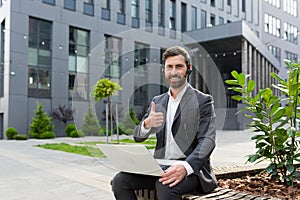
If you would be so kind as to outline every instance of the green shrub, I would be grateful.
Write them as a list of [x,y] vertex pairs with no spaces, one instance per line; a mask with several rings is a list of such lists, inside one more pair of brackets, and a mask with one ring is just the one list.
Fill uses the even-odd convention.
[[135,128],[140,122],[137,117],[135,112],[133,108],[130,108],[129,111],[130,112],[125,115],[124,127],[124,131],[125,130],[132,128]]
[[74,130],[70,133],[70,137],[74,138],[83,137],[84,137],[84,133],[81,131]]
[[126,130],[125,133],[127,135],[132,135],[133,133],[133,129],[130,128]]
[[65,132],[68,137],[70,137],[71,132],[75,130],[77,130],[75,124],[71,123],[67,125],[65,129]]
[[[122,123],[119,123],[118,125],[119,133],[120,135],[125,134],[126,134],[124,126]],[[114,129],[114,133],[117,133],[117,126],[115,126]]]
[[[101,127],[100,133],[104,133],[102,134],[106,135],[106,128],[105,127]],[[111,130],[108,130],[108,136],[112,135],[111,134]]]
[[51,139],[55,138],[55,133],[51,131],[48,131],[44,132],[41,134],[39,139]]
[[6,131],[7,140],[8,139],[10,140],[15,138],[13,137],[18,134],[18,132],[15,128],[9,127]]
[[97,117],[92,109],[92,107],[90,106],[87,113],[84,115],[83,120],[84,118],[83,124],[81,128],[81,129],[87,137],[88,136],[98,136],[100,134],[100,130],[101,128],[98,121]]
[[282,100],[279,95],[276,95],[271,88],[260,89],[257,94],[253,95],[253,92],[256,86],[256,82],[250,79],[251,76],[236,71],[232,71],[233,80],[226,80],[226,83],[233,87],[229,88],[237,93],[232,99],[243,102],[245,106],[240,112],[248,111],[251,114],[244,113],[245,116],[251,119],[251,123],[249,125],[257,134],[250,139],[255,141],[257,151],[253,154],[248,156],[248,161],[254,163],[258,163],[262,161],[268,161],[269,165],[265,169],[270,175],[272,180],[276,180],[281,182],[288,186],[293,185],[295,182],[300,180],[300,172],[295,165],[296,163],[300,161],[300,151],[299,147],[300,141],[300,130],[298,130],[300,113],[299,105],[300,83],[300,60],[298,63],[290,62],[286,62],[288,69],[288,76],[287,80],[280,77],[272,71],[271,76],[277,80],[278,84],[273,84],[272,86],[280,91],[280,95],[285,96]]
[[34,112],[35,114],[35,118],[32,118],[32,123],[30,124],[30,128],[29,133],[33,138],[42,139],[42,134],[45,132],[50,132],[52,131],[54,126],[53,125],[51,121],[53,119],[50,117],[48,117],[47,113],[43,110],[43,106],[38,102],[37,103],[37,108]]
[[16,140],[27,140],[28,138],[28,136],[24,134],[17,134],[19,135],[15,135],[14,138]]

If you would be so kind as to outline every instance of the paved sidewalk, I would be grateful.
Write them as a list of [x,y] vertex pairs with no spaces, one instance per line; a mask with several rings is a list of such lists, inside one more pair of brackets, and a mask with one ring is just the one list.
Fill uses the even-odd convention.
[[[92,137],[87,137],[83,138],[58,138],[51,140],[38,140],[16,141],[0,140],[0,200],[7,200],[67,200],[107,200],[114,199],[109,182],[117,171],[109,163],[106,159],[99,159],[91,157],[34,147],[36,144],[66,142],[74,143],[80,141],[101,140],[106,141],[106,138]],[[249,131],[218,131],[216,140],[217,146],[212,156],[212,163],[215,168],[224,168],[240,166],[244,165],[247,155],[255,152],[254,143],[250,138],[254,135]]]

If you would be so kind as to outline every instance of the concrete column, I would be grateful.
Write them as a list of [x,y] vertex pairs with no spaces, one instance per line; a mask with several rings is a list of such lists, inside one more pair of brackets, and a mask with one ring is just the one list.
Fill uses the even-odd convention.
[[247,66],[248,70],[248,74],[251,74],[250,78],[253,79],[254,76],[252,68],[253,68],[253,60],[252,49],[252,45],[248,45],[248,57],[249,55],[248,60],[248,68]]
[[242,39],[242,48],[241,48],[242,50],[241,55],[242,53],[241,71],[242,73],[247,74],[248,72],[247,68],[248,62],[247,63],[248,57],[248,47],[247,49],[248,44],[246,40],[244,39]]
[[[256,49],[253,49],[253,53],[252,66],[252,74],[253,80],[257,83],[259,79],[257,72],[258,72],[257,57],[257,53]],[[257,84],[254,90],[254,95],[256,95],[258,91]]]
[[261,55],[258,51],[257,54],[257,75],[258,79],[256,85],[257,83],[256,88],[257,86],[257,91],[258,93],[260,88],[261,90],[261,86],[262,84],[263,78],[261,74],[262,67],[261,64],[262,63],[261,60]]

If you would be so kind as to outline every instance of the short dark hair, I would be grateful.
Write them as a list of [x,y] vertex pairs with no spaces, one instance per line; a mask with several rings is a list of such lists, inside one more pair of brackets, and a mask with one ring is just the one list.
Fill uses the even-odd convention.
[[167,58],[179,55],[182,55],[184,58],[186,62],[187,68],[190,62],[190,57],[188,52],[187,51],[187,50],[180,46],[173,46],[167,49],[166,50],[163,54],[162,58],[163,64],[164,64]]

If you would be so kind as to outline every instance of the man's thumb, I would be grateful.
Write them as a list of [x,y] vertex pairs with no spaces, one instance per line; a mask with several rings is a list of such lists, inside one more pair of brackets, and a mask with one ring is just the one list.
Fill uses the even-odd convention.
[[155,112],[155,104],[153,100],[151,103],[151,111],[149,112]]

